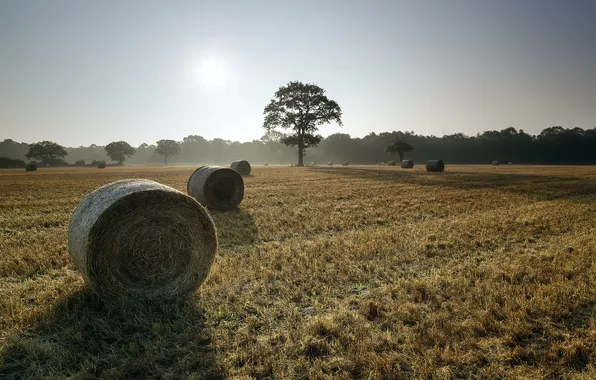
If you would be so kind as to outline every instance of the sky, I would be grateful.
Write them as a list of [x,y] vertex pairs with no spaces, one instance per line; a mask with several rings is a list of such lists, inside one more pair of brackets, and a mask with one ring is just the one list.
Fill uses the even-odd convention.
[[469,135],[512,126],[535,135],[549,126],[596,128],[596,0],[398,0],[208,1],[130,1],[0,0],[0,138],[26,142],[52,140],[66,146],[101,145],[122,139],[135,146],[163,139],[181,140],[190,134],[236,141],[258,140],[263,134],[263,110],[279,87],[296,80],[323,86],[328,97],[338,102],[343,111],[343,127],[333,124],[320,127],[322,136],[340,132],[359,138],[373,132],[398,130],[438,136],[460,132]]

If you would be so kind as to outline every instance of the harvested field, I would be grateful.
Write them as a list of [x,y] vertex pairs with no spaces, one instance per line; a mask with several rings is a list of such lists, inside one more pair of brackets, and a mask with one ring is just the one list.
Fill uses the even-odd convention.
[[183,303],[129,305],[123,310],[102,303],[87,290],[79,273],[71,265],[67,249],[67,227],[72,210],[87,193],[106,183],[127,178],[149,178],[183,191],[194,168],[77,168],[0,171],[0,378],[316,378],[550,378],[557,377],[596,378],[596,167],[544,166],[447,166],[445,173],[427,173],[423,164],[406,171],[385,166],[255,167],[245,181],[245,196],[238,209],[227,212],[210,211],[217,228],[220,247],[209,275],[194,297]]

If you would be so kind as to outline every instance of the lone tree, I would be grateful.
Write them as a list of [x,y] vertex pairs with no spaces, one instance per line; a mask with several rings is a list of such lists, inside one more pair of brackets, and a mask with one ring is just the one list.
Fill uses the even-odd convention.
[[275,97],[264,109],[264,120],[263,127],[269,132],[278,127],[285,129],[291,129],[293,133],[282,137],[280,141],[287,146],[298,146],[298,166],[304,166],[303,159],[306,148],[315,146],[322,140],[322,136],[313,134],[318,131],[318,126],[335,121],[341,126],[342,111],[337,102],[329,99],[325,96],[325,90],[314,84],[307,84],[297,81],[292,81],[282,87],[275,93]]
[[29,149],[26,155],[27,160],[33,158],[40,160],[44,164],[50,164],[65,163],[61,159],[67,156],[67,153],[64,147],[56,143],[49,141],[43,141],[37,143],[29,144]]
[[400,158],[400,162],[403,161],[403,157],[405,153],[413,150],[412,146],[406,142],[402,140],[399,140],[394,143],[386,148],[386,152],[393,153],[398,153]]
[[157,142],[157,146],[154,152],[164,156],[165,160],[165,165],[167,165],[168,157],[175,156],[179,154],[181,149],[179,143],[173,140],[160,140]]
[[124,161],[135,153],[135,149],[126,142],[124,141],[116,141],[118,142],[113,142],[109,144],[105,147],[105,150],[112,161],[116,161],[119,165],[123,165]]

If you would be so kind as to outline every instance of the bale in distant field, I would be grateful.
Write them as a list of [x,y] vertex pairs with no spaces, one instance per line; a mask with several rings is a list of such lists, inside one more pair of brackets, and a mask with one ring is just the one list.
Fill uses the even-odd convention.
[[202,166],[195,170],[189,179],[187,185],[187,192],[201,204],[209,208],[222,211],[226,211],[234,209],[240,204],[243,199],[244,193],[244,184],[242,176],[236,171],[231,169],[217,166]]
[[262,164],[264,165],[262,166],[266,166],[270,165],[266,162]]
[[444,170],[444,164],[443,160],[429,160],[426,165],[426,171],[431,172],[443,172]]
[[333,162],[331,161],[329,161],[328,164],[328,166],[333,166]]
[[348,161],[344,161],[342,164],[342,166],[349,166],[349,162]]
[[234,170],[240,174],[244,176],[249,175],[251,171],[251,166],[248,161],[242,160],[237,160],[239,161],[234,161],[230,166],[230,168]]
[[98,169],[105,169],[106,167],[106,163],[104,162],[100,162],[97,166]]
[[512,165],[513,163],[512,162],[508,162],[508,165]]
[[411,160],[403,160],[401,163],[401,168],[413,168],[414,166],[414,162]]
[[311,162],[310,165],[312,167],[316,166],[316,162]]
[[492,161],[492,165],[498,166],[500,164],[499,161],[495,160],[496,161]]
[[174,299],[191,293],[205,280],[215,257],[218,244],[214,223],[205,209],[194,199],[170,187],[146,179],[129,179],[114,182],[99,188],[86,196],[74,210],[68,227],[68,244],[71,260],[81,273],[87,285],[103,299]]
[[385,162],[381,162],[380,165],[385,165]]
[[396,162],[394,161],[388,161],[387,165],[388,164],[390,166],[396,166]]
[[37,169],[37,165],[34,163],[30,163],[26,165],[25,170],[28,171],[36,171]]

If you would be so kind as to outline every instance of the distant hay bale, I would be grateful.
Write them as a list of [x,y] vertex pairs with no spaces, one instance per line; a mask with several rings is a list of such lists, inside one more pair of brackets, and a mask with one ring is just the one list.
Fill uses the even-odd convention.
[[411,160],[403,160],[401,163],[401,168],[413,168],[414,166],[414,162]]
[[512,165],[514,163],[512,162],[508,162],[508,165]]
[[244,176],[249,175],[251,171],[251,166],[248,161],[242,160],[237,160],[239,161],[234,161],[230,166],[230,168],[234,170],[240,174]]
[[236,171],[231,169],[217,166],[202,166],[195,170],[187,182],[187,191],[189,195],[196,199],[199,203],[208,208],[223,211],[231,210],[237,207],[243,199],[244,193],[244,184],[242,176]]
[[431,172],[443,172],[444,170],[444,164],[443,160],[429,160],[426,165],[426,171]]
[[28,171],[36,171],[37,169],[37,165],[34,163],[30,163],[26,165],[25,170]]
[[310,165],[312,167],[316,166],[316,162],[311,162]]
[[266,162],[262,164],[264,165],[262,166],[266,166],[270,165]]
[[105,169],[106,167],[106,163],[104,162],[100,162],[97,166],[98,169]]
[[385,162],[381,162],[380,165],[385,165]]
[[328,166],[333,166],[333,162],[331,161],[329,161],[328,164]]
[[68,228],[68,246],[72,262],[82,274],[86,284],[101,297],[107,299],[174,299],[191,293],[205,280],[215,257],[218,245],[214,223],[205,209],[194,199],[168,186],[145,179],[128,179],[110,183],[88,194],[74,210]]
[[349,166],[349,162],[348,161],[344,161],[342,164],[342,166]]
[[390,166],[396,166],[396,162],[394,161],[388,161],[387,165],[388,164]]
[[495,160],[496,161],[492,161],[492,165],[493,165],[497,166],[500,165],[499,161]]

